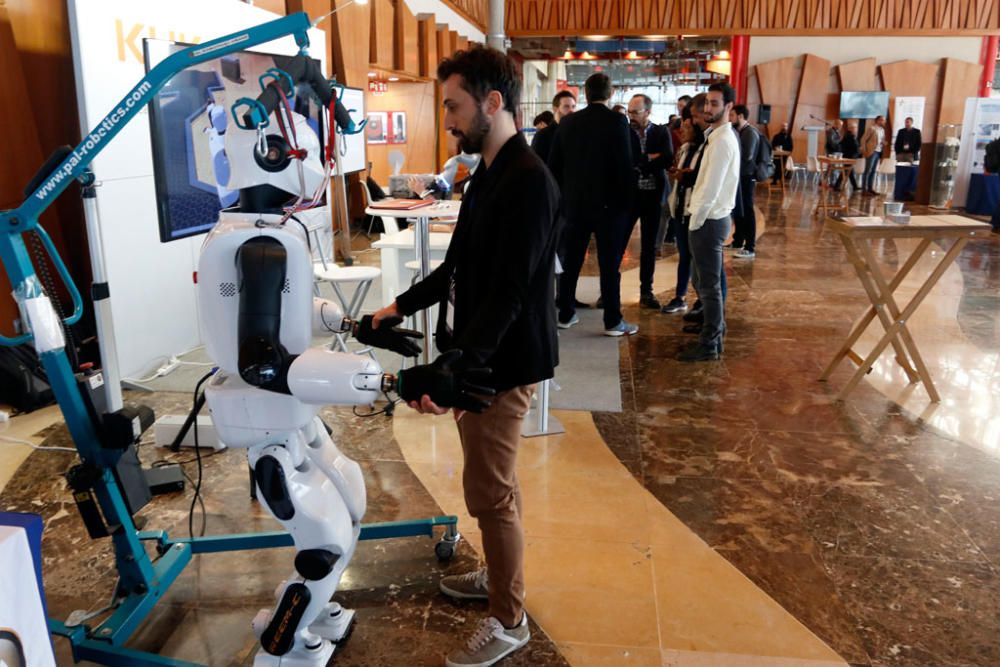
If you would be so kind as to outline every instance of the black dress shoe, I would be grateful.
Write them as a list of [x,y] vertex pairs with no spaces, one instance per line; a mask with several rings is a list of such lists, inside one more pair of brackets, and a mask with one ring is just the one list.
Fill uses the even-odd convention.
[[688,362],[713,361],[720,358],[719,350],[714,347],[707,347],[699,342],[691,346],[679,354],[677,358],[679,361]]
[[682,319],[687,322],[699,323],[703,322],[704,318],[704,313],[702,308],[697,308],[696,308],[684,314]]
[[574,309],[588,309],[592,308],[591,304],[587,303],[574,299]]
[[659,310],[661,305],[653,293],[643,293],[640,298],[640,307]]

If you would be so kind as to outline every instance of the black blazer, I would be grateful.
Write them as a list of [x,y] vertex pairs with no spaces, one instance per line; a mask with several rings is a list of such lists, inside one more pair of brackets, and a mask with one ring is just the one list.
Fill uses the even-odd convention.
[[[460,364],[465,367],[490,367],[493,372],[488,384],[498,392],[551,378],[559,361],[554,296],[554,268],[558,231],[557,219],[559,191],[549,171],[519,133],[505,143],[488,169],[483,162],[473,175],[459,213],[457,224],[443,263],[428,276],[396,299],[398,310],[407,316],[434,304],[441,304],[436,332],[438,350],[459,349],[464,353]],[[450,334],[447,329],[446,303],[454,283],[454,329]]]
[[[898,131],[895,146],[896,153],[901,153],[908,152],[913,154],[916,158],[919,154],[922,139],[920,130],[916,128],[912,128],[908,129],[904,127]],[[904,145],[908,145],[910,148],[904,148]]]
[[631,208],[634,181],[630,131],[624,116],[607,108],[604,104],[592,103],[585,108],[561,119],[549,157],[548,164],[562,192],[564,207],[569,215],[607,211],[614,213],[625,213]]
[[543,162],[547,163],[556,132],[559,125],[554,123],[536,132],[532,141],[531,147]]
[[[662,196],[666,186],[666,170],[673,162],[674,151],[669,130],[666,126],[651,123],[646,138],[646,151],[642,151],[638,128],[630,128],[631,146],[632,155],[636,172],[636,183],[639,175],[647,174],[654,177],[657,187],[657,192]],[[648,158],[648,154],[660,154],[659,158],[652,160]]]
[[840,151],[843,155],[844,158],[851,158],[855,159],[860,157],[860,150],[857,137],[852,133],[845,131],[840,143]]

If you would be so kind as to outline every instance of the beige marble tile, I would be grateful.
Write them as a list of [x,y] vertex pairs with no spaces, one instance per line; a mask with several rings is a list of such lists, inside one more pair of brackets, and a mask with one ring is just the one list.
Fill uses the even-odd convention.
[[662,667],[840,667],[846,664],[842,661],[814,660],[768,656],[763,656],[671,650],[664,650]]
[[[62,414],[57,406],[50,406],[33,412],[15,417],[5,424],[0,424],[0,438],[12,438],[40,444],[44,438],[35,436],[40,431],[55,423],[62,421]],[[0,439],[0,490],[1,492],[21,464],[33,451],[29,446]]]
[[556,643],[564,658],[575,667],[661,667],[663,658],[661,650],[657,648],[569,643]]

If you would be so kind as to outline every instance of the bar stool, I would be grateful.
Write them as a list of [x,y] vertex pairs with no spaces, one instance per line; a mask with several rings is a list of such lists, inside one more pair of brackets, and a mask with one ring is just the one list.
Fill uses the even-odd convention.
[[[317,263],[314,267],[314,292],[320,297],[319,285],[322,281],[330,284],[343,310],[345,316],[355,320],[359,319],[361,308],[374,280],[382,275],[379,267],[357,265],[345,266],[329,263],[324,266]],[[345,335],[340,333],[334,333],[335,341],[331,347],[345,352],[349,351],[347,345]],[[355,285],[349,300],[345,294],[346,285]],[[374,355],[370,348],[366,348],[358,352],[369,354],[374,360]]]

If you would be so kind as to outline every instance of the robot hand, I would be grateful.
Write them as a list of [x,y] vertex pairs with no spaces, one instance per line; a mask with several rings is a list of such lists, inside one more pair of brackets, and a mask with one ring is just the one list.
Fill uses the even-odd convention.
[[419,401],[423,395],[428,395],[434,403],[442,407],[449,407],[476,413],[481,413],[490,406],[491,402],[477,396],[494,396],[496,392],[490,388],[476,384],[486,380],[491,373],[489,368],[482,368],[459,370],[452,368],[462,355],[461,350],[454,349],[444,353],[432,363],[401,370],[397,377],[396,391],[406,402]]
[[403,321],[402,317],[395,316],[382,319],[378,328],[372,328],[373,316],[366,315],[359,321],[354,323],[353,330],[353,335],[360,343],[395,352],[405,357],[415,357],[421,352],[421,346],[413,341],[423,339],[423,334],[415,330],[399,328],[398,325]]

